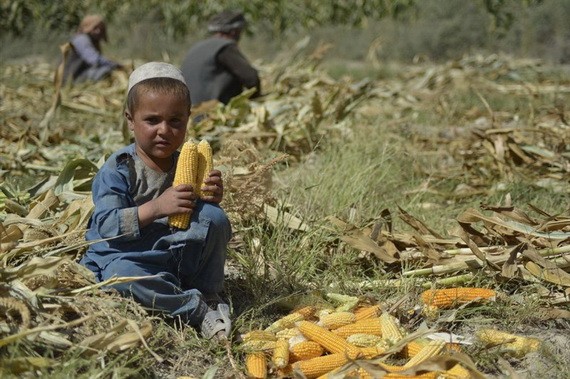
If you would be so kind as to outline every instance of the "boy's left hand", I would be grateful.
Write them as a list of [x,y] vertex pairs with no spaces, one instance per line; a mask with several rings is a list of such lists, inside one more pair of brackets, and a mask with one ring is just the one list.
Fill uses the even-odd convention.
[[202,192],[209,192],[212,194],[209,196],[202,196],[201,199],[206,202],[219,203],[223,200],[223,186],[222,173],[218,170],[212,170],[209,175],[204,184],[201,188]]

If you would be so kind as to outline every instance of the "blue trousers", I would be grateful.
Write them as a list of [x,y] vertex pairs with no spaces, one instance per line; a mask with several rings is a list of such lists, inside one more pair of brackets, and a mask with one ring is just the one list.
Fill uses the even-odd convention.
[[[185,322],[191,325],[199,325],[209,308],[204,301],[203,294],[218,293],[223,290],[225,260],[227,244],[231,236],[231,226],[224,211],[217,205],[199,201],[192,217],[189,229],[172,231],[164,223],[145,228],[140,241],[132,241],[124,245],[134,249],[118,252],[104,250],[105,243],[94,243],[80,262],[94,272],[98,280],[102,281],[115,277],[131,277],[142,276],[146,278],[110,286],[122,294],[133,298],[145,307],[166,312],[173,316],[178,316]],[[148,245],[150,241],[154,242],[149,250],[140,251],[141,246]]]

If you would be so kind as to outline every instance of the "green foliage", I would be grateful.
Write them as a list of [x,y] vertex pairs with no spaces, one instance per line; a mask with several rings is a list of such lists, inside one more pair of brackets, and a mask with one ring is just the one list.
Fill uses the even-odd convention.
[[47,1],[35,0],[31,1],[23,0],[2,0],[0,3],[0,32],[7,32],[17,35],[22,33],[32,26],[37,30],[71,30],[76,28],[83,16],[89,12],[96,12],[108,17],[117,11],[120,6],[120,2],[109,0],[63,1]]
[[512,9],[518,5],[525,7],[542,4],[543,0],[483,0],[483,3],[486,10],[493,16],[496,27],[503,32],[511,27],[515,18],[515,14]]
[[201,2],[190,0],[174,2],[166,2],[158,0],[149,0],[118,2],[110,0],[91,0],[80,2],[69,0],[60,1],[24,0],[3,0],[0,4],[0,31],[20,34],[30,25],[46,30],[72,30],[87,12],[98,12],[109,20],[114,18],[137,19],[136,15],[151,15],[161,28],[171,37],[180,37],[186,35],[188,31],[213,15],[227,8],[242,9],[255,24],[270,26],[275,33],[279,34],[293,27],[303,27],[308,28],[331,23],[362,25],[370,19],[378,19],[387,16],[397,16],[414,5],[415,0],[371,0],[315,2],[308,2],[301,0],[289,0],[267,1],[260,0],[216,1],[207,1]]

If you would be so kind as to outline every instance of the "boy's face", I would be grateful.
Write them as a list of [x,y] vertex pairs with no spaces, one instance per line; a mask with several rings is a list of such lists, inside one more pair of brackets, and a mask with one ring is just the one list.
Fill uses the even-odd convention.
[[166,171],[172,166],[171,156],[181,146],[185,139],[186,128],[190,113],[188,101],[175,94],[160,93],[153,91],[139,91],[137,101],[136,109],[126,112],[129,127],[134,133],[137,153],[149,167]]

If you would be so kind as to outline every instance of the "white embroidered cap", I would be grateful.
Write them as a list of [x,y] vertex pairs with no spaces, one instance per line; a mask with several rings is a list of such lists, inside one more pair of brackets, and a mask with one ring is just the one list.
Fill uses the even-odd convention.
[[132,72],[129,78],[127,95],[134,86],[144,80],[154,78],[170,78],[181,81],[183,83],[187,86],[184,77],[179,69],[171,64],[163,62],[149,62],[140,66]]

